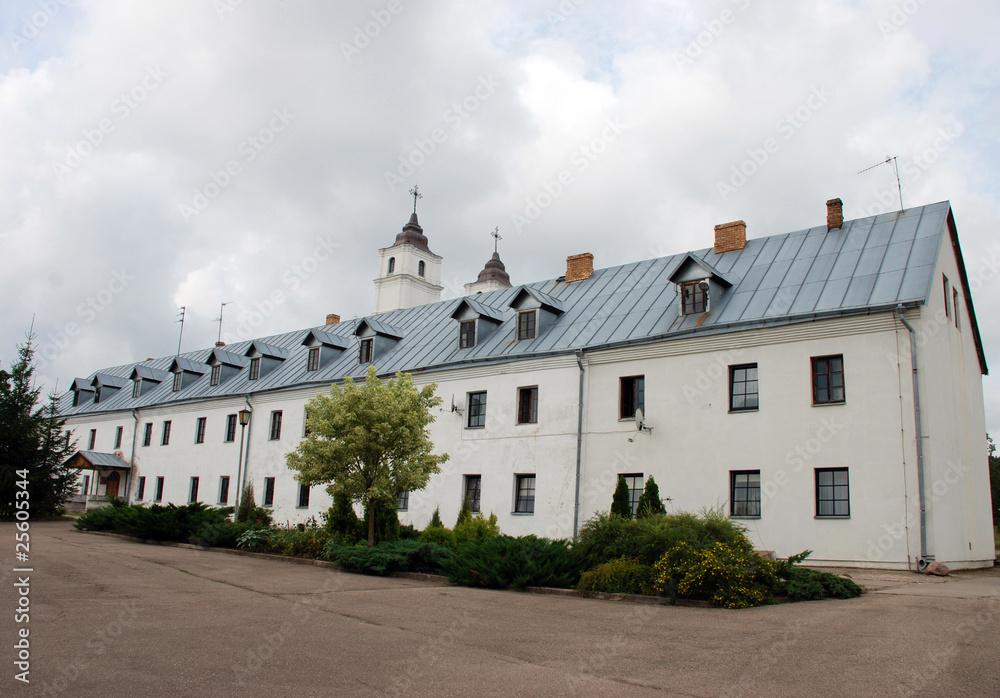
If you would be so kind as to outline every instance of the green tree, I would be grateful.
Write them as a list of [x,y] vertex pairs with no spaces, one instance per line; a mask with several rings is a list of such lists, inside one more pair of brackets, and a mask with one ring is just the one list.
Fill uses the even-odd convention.
[[625,518],[632,518],[632,512],[630,494],[628,485],[624,477],[620,477],[613,496],[613,500],[610,513]]
[[437,528],[444,528],[443,523],[440,516],[439,506],[435,508],[430,521],[427,528],[439,527]]
[[651,475],[646,482],[644,490],[637,503],[637,518],[640,518],[655,514],[665,514],[666,510],[660,497],[658,487],[654,479]]
[[[56,396],[50,394],[47,405],[39,405],[40,388],[33,387],[33,334],[29,333],[27,341],[17,347],[18,358],[8,371],[0,369],[0,518],[9,518],[15,515],[16,492],[22,491],[17,482],[26,479],[28,510],[32,518],[54,516],[76,489],[77,472],[64,465],[74,447],[69,433],[65,428],[65,420],[58,417]],[[28,478],[21,478],[19,471]]]
[[462,524],[472,520],[472,511],[470,497],[463,497],[461,506],[457,517],[455,526],[457,527]]
[[988,445],[990,479],[992,498],[992,513],[994,526],[1000,526],[1000,458],[996,454],[996,449],[993,441],[989,435],[987,437]]
[[396,500],[390,501],[379,499],[366,506],[365,513],[365,521],[370,518],[369,507],[374,506],[375,532],[375,542],[389,542],[399,540],[400,536],[399,530],[398,505]]
[[358,386],[350,377],[345,378],[343,387],[333,384],[329,395],[318,395],[307,405],[309,435],[287,458],[288,467],[297,471],[296,479],[304,485],[326,484],[328,492],[334,496],[341,494],[365,504],[368,518],[368,546],[375,545],[376,508],[368,505],[375,501],[396,502],[400,491],[419,491],[425,487],[431,475],[440,471],[439,464],[449,459],[447,454],[435,455],[426,427],[435,419],[430,410],[442,402],[434,393],[437,385],[431,384],[417,391],[410,374],[400,374],[383,384],[372,365],[363,384]]

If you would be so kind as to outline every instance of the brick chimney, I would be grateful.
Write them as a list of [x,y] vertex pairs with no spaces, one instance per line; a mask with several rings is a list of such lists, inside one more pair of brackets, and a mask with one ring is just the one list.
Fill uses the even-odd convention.
[[589,253],[584,253],[567,257],[567,270],[565,276],[566,283],[570,283],[590,278],[593,273],[593,254]]
[[841,199],[837,198],[827,201],[827,223],[828,231],[842,226],[843,222],[843,204]]
[[326,317],[326,325],[338,324],[341,319],[339,315],[335,314],[328,314]]
[[217,348],[220,348],[226,346],[226,343],[221,341],[217,341],[215,344],[216,349]]
[[746,225],[744,221],[741,220],[715,226],[715,239],[714,252],[720,254],[725,252],[743,249],[746,245]]

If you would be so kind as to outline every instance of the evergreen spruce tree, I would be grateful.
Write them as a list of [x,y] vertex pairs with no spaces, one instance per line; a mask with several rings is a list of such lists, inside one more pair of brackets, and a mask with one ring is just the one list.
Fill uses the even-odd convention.
[[57,416],[57,396],[51,395],[46,406],[37,406],[40,389],[32,387],[34,348],[31,343],[35,336],[29,333],[27,341],[17,347],[18,358],[8,371],[0,369],[0,518],[14,517],[16,492],[20,490],[18,482],[24,479],[18,473],[26,474],[30,518],[54,517],[76,488],[77,472],[63,465],[73,450],[64,420]]
[[463,523],[470,521],[472,518],[471,502],[468,497],[463,497],[462,504],[455,525],[456,527]]
[[241,496],[239,505],[235,517],[235,522],[246,522],[251,520],[254,516],[257,508],[254,495],[253,481],[249,481],[246,486]]
[[632,518],[632,512],[629,488],[627,483],[624,477],[620,477],[613,496],[613,500],[610,513],[625,518]]
[[397,503],[384,500],[372,500],[372,503],[365,505],[364,519],[369,521],[369,506],[375,506],[375,542],[386,542],[399,540],[399,524]]
[[655,514],[665,514],[666,510],[660,497],[658,487],[654,479],[651,475],[646,482],[644,490],[637,503],[637,519]]
[[439,506],[434,509],[428,528],[436,527],[443,528],[444,526],[440,516]]

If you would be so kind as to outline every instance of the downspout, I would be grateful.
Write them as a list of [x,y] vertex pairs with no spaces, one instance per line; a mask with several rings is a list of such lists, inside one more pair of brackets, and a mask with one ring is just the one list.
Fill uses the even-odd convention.
[[139,420],[139,411],[136,407],[131,410],[134,421],[133,436],[130,460],[129,462],[130,466],[126,488],[126,502],[131,503],[131,492],[130,488],[131,480],[131,476],[134,469],[134,464],[136,448],[136,443],[137,431]]
[[246,407],[251,413],[249,421],[246,428],[246,444],[243,456],[243,469],[241,479],[238,484],[239,490],[237,497],[241,497],[244,490],[247,477],[247,473],[249,469],[249,456],[252,432],[253,416],[253,408],[250,402],[250,394],[246,394],[245,399]]
[[584,391],[584,383],[585,371],[583,361],[583,350],[576,350],[576,358],[579,369],[578,423],[575,486],[575,497],[573,527],[573,538],[576,539],[578,534],[581,504],[582,443],[583,435]]
[[918,378],[917,345],[916,337],[914,328],[908,323],[903,314],[903,307],[899,305],[896,309],[896,316],[909,333],[911,350],[910,357],[912,368],[912,376],[914,407],[918,485],[920,512],[920,556],[917,561],[917,569],[921,572],[929,563],[927,556],[926,510],[925,471],[925,465],[922,440],[923,439],[919,384]]

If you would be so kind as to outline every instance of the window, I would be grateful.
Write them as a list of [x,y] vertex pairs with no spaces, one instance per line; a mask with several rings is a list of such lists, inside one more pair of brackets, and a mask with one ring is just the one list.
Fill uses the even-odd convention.
[[826,469],[816,469],[816,516],[821,517],[850,517],[848,468],[828,468]]
[[761,510],[760,487],[760,470],[752,471],[731,471],[730,515],[736,517],[759,517]]
[[303,484],[299,484],[298,491],[298,495],[297,508],[308,508],[310,496],[310,486]]
[[474,347],[476,338],[475,334],[476,326],[476,322],[473,320],[469,321],[460,322],[460,348],[464,349]]
[[642,473],[633,473],[631,474],[620,474],[620,478],[624,478],[629,489],[630,503],[633,517],[635,516],[638,506],[639,499],[644,489],[644,481]]
[[947,317],[951,317],[951,307],[950,309],[951,298],[949,292],[949,282],[947,276],[942,275],[943,283],[944,305],[945,312]]
[[230,476],[220,476],[219,500],[219,504],[224,505],[228,504],[230,480]]
[[387,274],[393,274],[395,269],[395,257],[390,257],[388,261],[388,265]]
[[960,325],[959,318],[960,315],[959,310],[959,295],[957,289],[953,289],[953,305],[954,313],[955,327],[960,329]]
[[397,506],[397,511],[407,511],[408,507],[409,491],[404,491],[399,493],[398,497]]
[[250,363],[249,376],[249,380],[253,381],[258,379],[260,374],[260,368],[261,358],[257,357],[251,359]]
[[481,475],[465,475],[465,490],[464,494],[465,500],[469,502],[470,508],[473,513],[480,513],[481,487]]
[[425,262],[423,261],[419,261],[418,266],[418,274],[420,277],[424,277],[425,273]]
[[114,449],[120,449],[121,447],[123,435],[123,427],[120,426],[116,428],[116,432],[114,444]]
[[163,497],[164,481],[164,476],[160,476],[156,478],[156,484],[154,498],[154,502],[161,502]]
[[745,364],[747,365],[730,366],[730,411],[750,411],[759,409],[758,388],[758,375],[757,364]]
[[373,357],[373,345],[374,341],[373,338],[368,338],[360,340],[360,348],[359,361],[363,364],[372,362]]
[[644,404],[644,376],[632,376],[620,378],[620,419],[627,419],[634,418],[637,410],[641,410],[645,411]]
[[308,422],[309,416],[308,410],[304,408],[303,413],[303,428],[302,437],[306,438],[310,435],[310,430]]
[[270,440],[280,440],[281,434],[282,411],[272,411],[271,415],[270,430],[270,434],[269,436]]
[[708,296],[709,284],[707,280],[702,280],[698,281],[681,284],[682,301],[682,315],[689,315],[703,313],[707,310],[708,304]]
[[525,513],[529,514],[534,513],[535,491],[535,474],[529,475],[516,475],[516,491],[514,513]]
[[95,448],[96,440],[96,429],[91,429],[89,436],[89,443],[88,450],[92,450]]
[[82,483],[80,488],[79,493],[86,496],[89,492],[90,480],[90,475],[83,475],[82,479]]
[[174,373],[173,386],[173,391],[176,392],[181,390],[183,378],[183,371],[178,371]]
[[94,404],[95,403],[96,404],[100,403],[101,399],[102,392],[102,388],[101,386],[97,386],[95,390]]
[[193,503],[198,501],[199,477],[191,477],[190,480],[189,503]]
[[235,437],[237,422],[237,414],[231,414],[227,415],[227,419],[225,437],[225,442],[235,442]]
[[517,340],[533,339],[536,335],[536,310],[528,310],[518,312],[517,325]]
[[275,483],[275,477],[266,477],[264,480],[264,488],[263,507],[273,507]]
[[138,481],[136,499],[140,501],[144,499],[145,481],[145,476],[139,476]]
[[212,366],[211,371],[210,386],[216,386],[220,384],[221,378],[222,364],[217,364],[214,366]]
[[141,379],[137,379],[132,383],[134,383],[133,388],[133,398],[138,398],[141,394]]
[[843,359],[842,355],[818,357],[812,357],[813,389],[813,404],[825,404],[840,403],[845,401],[845,387],[844,382]]
[[468,393],[468,419],[467,424],[468,428],[479,428],[485,426],[486,412],[486,398],[487,394],[484,390],[483,392]]
[[517,424],[537,423],[537,413],[538,391],[537,385],[530,387],[523,387],[518,389],[518,411]]
[[200,444],[204,443],[207,418],[205,417],[198,417],[196,425],[196,436],[195,443]]
[[307,371],[312,372],[319,370],[321,347],[311,347],[308,352]]
[[168,445],[170,436],[171,426],[171,420],[166,420],[163,424],[163,429],[162,434],[161,445]]
[[152,434],[153,430],[153,425],[151,422],[145,424],[143,442],[143,446],[147,447],[151,445]]

